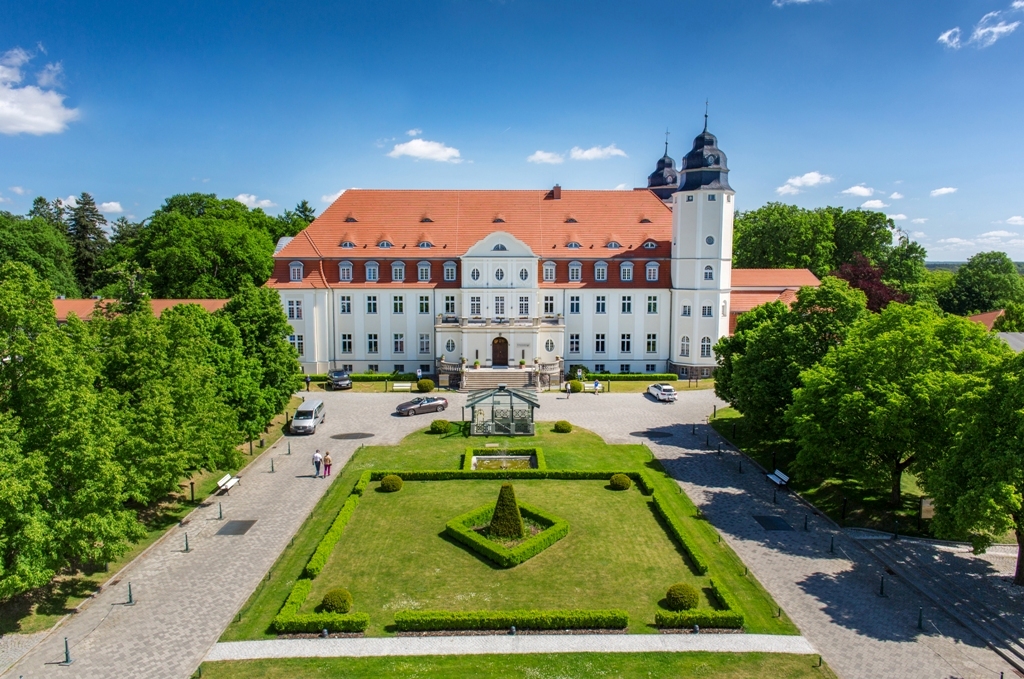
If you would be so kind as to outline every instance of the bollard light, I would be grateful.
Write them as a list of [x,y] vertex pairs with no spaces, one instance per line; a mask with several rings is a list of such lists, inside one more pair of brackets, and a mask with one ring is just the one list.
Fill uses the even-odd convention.
[[131,606],[135,605],[135,601],[134,601],[131,583],[129,580],[128,585],[128,600],[125,605]]
[[329,636],[329,632],[327,628],[323,628],[320,634],[321,638],[328,638]]
[[190,494],[191,502],[194,503],[195,501],[194,487],[195,487],[194,481],[190,481]]
[[516,629],[515,625],[512,625],[509,633],[510,635],[515,636],[516,634]]
[[829,551],[830,553],[834,553],[834,535],[832,535],[830,541],[830,546]]
[[184,552],[188,553],[190,551],[188,538],[188,534],[186,532],[184,535]]
[[809,516],[805,515],[804,520],[804,530],[807,531],[809,530],[808,521],[808,517]]
[[918,628],[919,630],[923,630],[923,607],[919,607]]
[[274,465],[274,461],[272,457],[271,462],[271,473],[273,473],[275,472]]
[[222,503],[218,501],[218,520],[222,520],[223,518]]
[[287,446],[287,454],[290,455],[291,455],[291,450],[290,441],[288,441]]
[[64,637],[64,661],[60,664],[67,666],[73,663],[70,653],[68,639],[67,637]]

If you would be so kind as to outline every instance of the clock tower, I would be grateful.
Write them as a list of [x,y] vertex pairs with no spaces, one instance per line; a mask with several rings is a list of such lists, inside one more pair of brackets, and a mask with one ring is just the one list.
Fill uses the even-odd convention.
[[683,368],[689,376],[709,377],[716,364],[712,348],[719,339],[729,333],[729,324],[734,206],[734,192],[728,183],[727,156],[718,148],[716,137],[708,131],[705,117],[705,129],[694,140],[692,149],[680,163],[678,188],[671,196],[673,223],[671,270],[673,303],[672,362]]

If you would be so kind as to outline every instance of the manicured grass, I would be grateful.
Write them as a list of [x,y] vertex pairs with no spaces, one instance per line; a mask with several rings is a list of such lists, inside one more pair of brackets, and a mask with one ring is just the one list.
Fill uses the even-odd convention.
[[[157,505],[148,509],[141,518],[147,529],[146,536],[121,557],[99,569],[59,575],[45,587],[24,594],[0,603],[0,634],[19,633],[28,634],[48,629],[99,589],[114,575],[156,541],[216,490],[216,483],[228,470],[198,470],[189,477],[182,480],[179,491],[170,495]],[[283,436],[286,413],[292,413],[302,402],[301,398],[293,397],[282,413],[275,417],[267,429],[265,443],[268,448]],[[254,443],[254,456],[243,454],[241,467],[230,472],[236,473],[242,470],[264,450]],[[190,481],[195,484],[195,502],[190,501]],[[237,448],[245,454],[250,449],[247,442]]]
[[702,677],[714,679],[819,679],[836,677],[827,666],[817,667],[817,656],[752,653],[737,654],[695,652],[691,653],[644,653],[628,654],[602,653],[502,655],[284,659],[203,663],[202,676],[209,679],[246,679],[257,676],[266,679],[292,679],[296,677],[375,679],[379,677],[406,677],[450,679],[467,678],[535,679],[539,677],[556,677],[562,679],[588,679],[592,677],[612,677],[622,679],[648,679],[652,677]]
[[[608,382],[602,381],[602,386],[611,393],[641,393],[645,392],[649,386],[658,382],[658,380],[650,379],[645,380],[613,381]],[[667,383],[671,384],[676,391],[684,391],[701,390],[713,388],[713,380],[709,379],[700,381],[691,385],[687,380],[682,379]],[[584,395],[588,397],[593,397],[593,394],[589,393]]]
[[[746,574],[742,563],[700,516],[693,504],[643,445],[610,445],[591,432],[576,427],[570,434],[553,434],[551,423],[538,423],[536,437],[467,437],[458,432],[444,436],[415,432],[395,446],[364,446],[357,451],[273,568],[270,579],[263,582],[222,637],[222,641],[276,637],[269,627],[317,544],[341,508],[363,469],[458,469],[464,449],[496,442],[505,447],[542,446],[549,468],[612,470],[648,468],[666,502],[681,518],[711,567],[708,576],[730,589],[746,617],[745,630],[755,633],[797,634],[797,629],[769,596],[752,576]],[[459,566],[434,565],[454,581],[453,572],[508,578],[440,535],[447,520],[497,497],[498,483],[470,481],[446,482],[406,482],[406,488],[394,495],[376,494],[374,483],[365,494],[334,551],[328,569],[340,574],[335,579],[356,590],[356,610],[371,612],[363,605],[393,603],[397,594],[454,597],[455,593],[438,573],[439,589],[432,589],[434,576],[420,560],[425,553],[435,560],[438,554],[450,554]],[[598,482],[562,482],[546,481],[515,481],[517,491],[539,494],[535,499],[524,499],[570,520],[570,536],[512,571],[559,558],[559,546],[577,534],[583,538],[603,523],[616,528],[607,535],[593,538],[596,549],[567,565],[571,573],[554,576],[561,591],[537,592],[538,601],[574,596],[572,578],[600,580],[603,564],[628,560],[628,555],[619,555],[617,543],[630,543],[633,531],[655,531],[654,548],[660,563],[667,536],[635,489],[622,494],[604,490]],[[422,544],[410,552],[415,557],[396,559],[395,549],[380,549],[376,543],[402,545],[392,533],[405,532],[420,511],[432,511],[436,527],[417,538],[433,545],[424,553]],[[651,591],[650,597],[632,603],[626,608],[648,611],[651,616],[635,620],[634,632],[653,619],[654,607],[675,576],[657,574],[637,578],[641,592]],[[694,577],[673,543],[667,543],[674,556],[665,569],[682,579]],[[472,593],[477,601],[488,591],[487,584],[471,580],[459,583],[465,595]],[[608,506],[628,501],[633,522],[623,521],[607,511]],[[574,502],[594,507],[598,516],[589,519],[569,517]],[[453,485],[456,491],[448,500],[449,508],[441,512],[434,495]],[[412,514],[382,517],[379,512],[407,502]],[[363,568],[368,582],[356,583],[346,570],[349,556],[353,567]],[[611,608],[608,599],[593,597],[581,604],[590,608]],[[380,574],[402,563],[409,573]],[[372,632],[391,621],[377,614]],[[313,583],[317,588],[329,585],[323,573]],[[307,605],[315,605],[323,595],[318,588]],[[389,591],[395,578],[402,578],[406,585]],[[572,483],[583,489],[575,500]],[[464,492],[473,494],[472,499],[459,497]]]

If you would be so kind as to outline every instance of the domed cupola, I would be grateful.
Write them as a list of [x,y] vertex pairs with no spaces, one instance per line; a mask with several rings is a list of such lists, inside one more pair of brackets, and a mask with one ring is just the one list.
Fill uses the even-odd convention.
[[666,140],[665,145],[665,154],[657,161],[656,169],[648,178],[648,188],[650,189],[663,200],[667,200],[674,192],[678,190],[678,174],[675,169],[675,161],[668,154],[668,143]]
[[728,182],[728,171],[726,155],[718,148],[716,137],[708,131],[705,119],[705,130],[694,139],[692,150],[686,155],[681,164],[680,169],[681,178],[678,191],[689,191],[703,188],[714,189],[732,190]]

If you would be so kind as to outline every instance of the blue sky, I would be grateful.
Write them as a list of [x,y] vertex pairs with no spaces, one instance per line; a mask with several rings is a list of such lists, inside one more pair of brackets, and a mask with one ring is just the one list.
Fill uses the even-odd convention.
[[89,191],[113,218],[121,213],[142,218],[173,193],[200,191],[240,198],[275,213],[305,197],[320,211],[343,188],[546,188],[557,182],[566,188],[612,189],[644,186],[670,129],[670,155],[679,160],[702,127],[705,99],[710,99],[710,126],[728,156],[740,210],[779,200],[806,206],[875,204],[927,246],[930,260],[961,259],[980,250],[1000,249],[1024,260],[1024,0],[725,0],[664,3],[443,0],[433,2],[235,3],[6,2],[0,48],[0,209],[24,213],[35,195],[58,197]]

